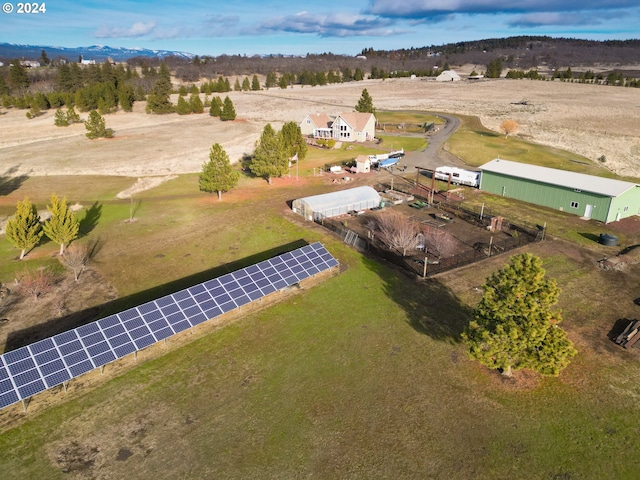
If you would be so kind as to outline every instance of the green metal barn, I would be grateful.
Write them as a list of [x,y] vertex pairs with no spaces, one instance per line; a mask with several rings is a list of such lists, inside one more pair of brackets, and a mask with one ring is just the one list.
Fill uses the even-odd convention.
[[481,171],[480,189],[495,194],[575,214],[584,218],[590,218],[607,223],[640,214],[640,185],[634,183],[544,167],[498,159],[494,160],[479,167]]

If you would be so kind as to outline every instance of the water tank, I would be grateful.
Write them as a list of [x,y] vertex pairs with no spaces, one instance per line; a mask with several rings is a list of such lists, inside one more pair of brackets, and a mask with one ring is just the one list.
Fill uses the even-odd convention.
[[617,246],[618,244],[618,240],[617,236],[610,234],[600,234],[599,239],[599,243],[606,246]]

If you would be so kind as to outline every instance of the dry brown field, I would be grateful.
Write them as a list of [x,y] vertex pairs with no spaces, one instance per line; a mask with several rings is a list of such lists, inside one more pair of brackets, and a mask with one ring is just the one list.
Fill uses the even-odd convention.
[[478,116],[486,127],[497,130],[504,119],[515,119],[520,125],[519,134],[531,141],[575,152],[593,160],[605,155],[607,168],[620,175],[640,177],[640,93],[637,89],[559,82],[519,80],[484,80],[477,82],[438,83],[431,79],[392,79],[384,81],[372,80],[315,87],[295,87],[284,90],[278,88],[256,92],[229,92],[238,116],[234,122],[222,122],[207,115],[149,115],[144,112],[144,102],[138,102],[132,113],[119,112],[105,116],[107,127],[115,129],[115,139],[88,141],[83,124],[55,128],[53,123],[54,111],[50,110],[40,117],[28,121],[23,110],[0,110],[0,174],[10,171],[35,176],[101,174],[131,176],[151,176],[198,172],[208,157],[208,150],[213,143],[221,143],[234,162],[253,151],[256,141],[267,122],[278,128],[286,121],[300,122],[310,112],[336,113],[354,108],[364,87],[370,92],[377,110],[418,110]]

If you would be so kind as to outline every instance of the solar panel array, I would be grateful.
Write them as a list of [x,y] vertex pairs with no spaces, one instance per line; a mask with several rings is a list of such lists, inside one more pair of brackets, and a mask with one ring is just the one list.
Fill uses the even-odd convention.
[[0,409],[30,397],[45,390],[64,383],[71,379],[216,317],[338,265],[338,261],[319,242],[292,251],[121,312],[6,353],[0,356]]

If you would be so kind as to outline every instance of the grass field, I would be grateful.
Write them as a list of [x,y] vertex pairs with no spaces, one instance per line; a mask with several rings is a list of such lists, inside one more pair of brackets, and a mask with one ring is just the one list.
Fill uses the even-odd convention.
[[619,178],[608,170],[586,158],[570,152],[530,142],[525,138],[514,136],[507,138],[503,135],[482,126],[476,117],[458,116],[462,121],[461,125],[455,134],[451,136],[447,143],[447,149],[473,166],[479,166],[496,158],[511,159],[520,162],[611,178]]
[[[471,315],[486,277],[509,259],[503,255],[422,283],[351,249],[316,226],[303,223],[291,214],[286,201],[328,189],[322,178],[306,176],[302,183],[243,178],[239,187],[222,198],[197,192],[197,175],[186,175],[137,196],[136,222],[129,222],[131,201],[113,199],[114,194],[132,184],[134,179],[91,177],[33,177],[1,200],[3,211],[12,209],[25,193],[44,207],[52,191],[94,208],[94,220],[86,224],[84,241],[99,240],[102,244],[94,266],[121,297],[108,308],[116,310],[235,268],[296,242],[321,241],[342,264],[342,273],[268,308],[245,313],[220,330],[204,328],[140,352],[137,363],[130,358],[72,381],[66,394],[56,388],[35,398],[24,416],[20,404],[0,411],[0,462],[4,478],[316,478],[569,479],[636,478],[640,461],[634,453],[639,445],[640,360],[637,353],[614,346],[606,336],[618,319],[635,317],[640,275],[636,265],[621,273],[596,270],[594,260],[602,254],[563,240],[550,240],[529,248],[543,259],[549,275],[559,282],[564,325],[580,353],[559,378],[548,379],[521,372],[511,382],[467,359],[459,334]],[[5,241],[0,243],[0,281],[10,282],[18,266],[16,251]],[[51,261],[57,247],[47,243],[31,252],[25,264],[33,267]],[[552,221],[547,211],[500,205],[533,222]],[[560,217],[553,224],[566,230],[566,238],[596,234]],[[627,243],[640,243],[637,233],[623,238]],[[469,201],[490,202],[479,197]]]

